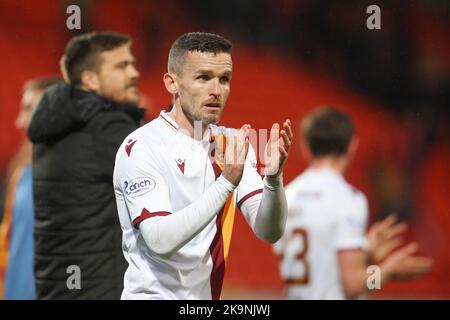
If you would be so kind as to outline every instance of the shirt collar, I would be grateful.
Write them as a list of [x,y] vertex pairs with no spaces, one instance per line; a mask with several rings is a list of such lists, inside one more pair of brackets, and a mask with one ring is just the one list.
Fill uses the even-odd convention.
[[[165,110],[161,110],[159,118],[165,125],[175,132],[179,132],[179,126],[176,121],[169,116],[169,113],[174,110],[175,106],[173,106],[170,112],[166,112]],[[197,141],[199,143],[211,143],[213,140],[213,136],[214,138],[218,135],[213,133],[212,134],[212,130],[211,125],[210,127],[204,134],[204,135],[201,140]],[[192,139],[191,137],[188,138]]]
[[168,114],[165,110],[162,110],[159,117],[168,127],[175,131],[177,131],[179,130],[179,126]]

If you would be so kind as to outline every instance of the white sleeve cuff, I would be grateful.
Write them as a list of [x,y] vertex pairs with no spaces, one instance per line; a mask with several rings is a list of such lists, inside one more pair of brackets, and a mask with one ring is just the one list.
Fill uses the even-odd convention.
[[222,175],[220,175],[216,181],[218,183],[226,189],[227,191],[232,192],[236,187],[235,185],[230,182]]

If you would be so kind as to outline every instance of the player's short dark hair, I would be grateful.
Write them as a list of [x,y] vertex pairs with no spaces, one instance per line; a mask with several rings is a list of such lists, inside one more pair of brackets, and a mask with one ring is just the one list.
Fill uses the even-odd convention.
[[182,72],[185,60],[185,55],[189,52],[197,51],[200,52],[205,52],[217,54],[218,53],[231,53],[232,45],[230,41],[218,35],[210,33],[200,32],[193,32],[189,33],[186,33],[175,40],[169,52],[168,63],[168,71],[180,75]]
[[23,86],[23,93],[24,93],[29,90],[34,90],[43,91],[52,85],[63,82],[62,78],[58,76],[49,76],[45,77],[41,77],[32,79],[25,82]]
[[63,67],[67,76],[68,80],[72,85],[77,86],[81,85],[81,73],[86,70],[98,71],[101,64],[100,53],[115,49],[131,42],[131,38],[128,36],[112,32],[93,32],[91,33],[83,34],[75,37],[70,40],[66,47],[63,59]]
[[312,154],[315,157],[331,155],[341,155],[346,153],[350,142],[355,133],[355,129],[351,118],[346,114],[337,110],[332,107],[323,107],[306,116],[302,122],[302,132]]

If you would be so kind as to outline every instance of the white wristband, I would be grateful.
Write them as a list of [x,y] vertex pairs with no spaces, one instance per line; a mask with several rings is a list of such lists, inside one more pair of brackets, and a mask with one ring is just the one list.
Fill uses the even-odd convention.
[[275,190],[279,189],[280,186],[283,186],[283,178],[281,174],[275,178],[270,178],[266,176],[265,176],[263,180],[264,184],[264,187],[271,191],[275,191]]

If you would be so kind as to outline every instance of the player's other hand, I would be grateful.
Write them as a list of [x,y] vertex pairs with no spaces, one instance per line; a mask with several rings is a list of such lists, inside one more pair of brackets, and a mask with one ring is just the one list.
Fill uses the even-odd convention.
[[273,124],[270,133],[270,137],[264,153],[264,167],[262,171],[264,175],[270,178],[274,178],[279,176],[282,172],[291,148],[293,136],[290,120],[288,118],[283,124],[281,131],[278,123]]
[[383,220],[375,223],[369,229],[367,234],[369,245],[369,251],[371,262],[377,264],[387,257],[387,255],[396,248],[402,244],[402,238],[408,227],[406,223],[397,223],[397,219],[395,214],[392,214]]
[[225,162],[222,174],[227,180],[237,186],[242,178],[244,167],[245,162],[249,147],[249,133],[251,126],[245,123],[241,128],[237,130],[233,136],[227,138],[224,158]]
[[382,272],[391,279],[400,280],[407,280],[416,278],[430,271],[434,262],[431,258],[420,256],[414,256],[418,249],[417,243],[411,243],[389,254],[381,265]]

